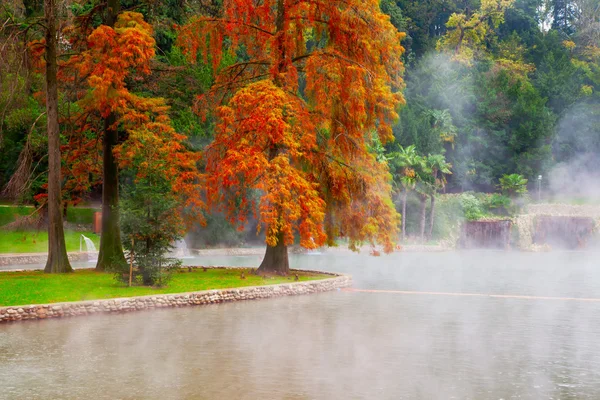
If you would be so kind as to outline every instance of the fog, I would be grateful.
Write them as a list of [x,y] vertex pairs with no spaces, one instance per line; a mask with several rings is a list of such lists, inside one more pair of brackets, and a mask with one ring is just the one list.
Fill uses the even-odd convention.
[[[292,267],[344,272],[354,275],[354,288],[371,292],[336,291],[316,295],[156,311],[31,322],[0,326],[0,382],[3,399],[41,398],[66,399],[213,399],[321,399],[344,398],[408,399],[487,399],[596,398],[600,388],[600,294],[600,273],[597,269],[596,253],[580,252],[524,253],[518,252],[473,251],[436,253],[397,253],[379,258],[333,251],[320,256],[292,255]],[[213,257],[210,264],[254,265],[256,257]],[[507,298],[488,297],[492,294],[504,294]],[[456,296],[461,293],[479,296]]]
[[572,106],[560,119],[553,147],[556,155],[562,161],[556,164],[549,174],[548,178],[548,195],[550,199],[561,201],[576,199],[582,202],[600,202],[600,109],[598,104],[583,102]]

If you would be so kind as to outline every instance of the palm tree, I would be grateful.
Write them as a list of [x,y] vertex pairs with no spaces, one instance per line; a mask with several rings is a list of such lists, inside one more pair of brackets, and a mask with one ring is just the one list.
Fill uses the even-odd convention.
[[419,198],[420,204],[420,223],[419,238],[421,242],[424,242],[425,237],[426,215],[426,202],[428,198],[432,195],[433,191],[433,177],[429,168],[423,169],[419,175],[419,181],[416,186],[416,192]]
[[389,157],[391,169],[394,173],[394,185],[397,192],[402,190],[402,241],[406,236],[406,206],[408,193],[416,188],[417,183],[419,182],[423,171],[426,167],[425,159],[417,153],[415,145],[411,145],[406,147],[400,147],[398,151],[393,153]]
[[435,199],[438,190],[444,188],[447,182],[446,175],[452,174],[451,169],[452,165],[446,161],[444,154],[435,154],[427,156],[427,163],[432,172],[431,171],[432,179],[432,186],[430,194],[430,198],[431,204],[429,226],[427,238],[431,239],[433,231],[435,210]]
[[502,193],[510,198],[514,198],[521,194],[527,193],[527,186],[528,180],[519,174],[504,174],[499,180],[499,187]]

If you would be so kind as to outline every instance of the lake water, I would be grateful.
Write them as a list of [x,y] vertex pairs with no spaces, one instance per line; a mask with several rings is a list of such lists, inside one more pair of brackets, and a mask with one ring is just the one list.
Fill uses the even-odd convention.
[[[543,253],[491,252],[402,253],[382,257],[336,254],[291,256],[292,267],[352,273],[355,289],[365,289],[369,292],[339,291],[314,295],[197,307],[0,325],[0,399],[441,399],[598,399],[600,395],[600,301],[600,264],[598,254],[574,252]],[[254,257],[215,257],[185,261],[197,264],[256,266],[260,258]],[[480,296],[458,296],[469,292]],[[500,293],[509,297],[489,297]]]

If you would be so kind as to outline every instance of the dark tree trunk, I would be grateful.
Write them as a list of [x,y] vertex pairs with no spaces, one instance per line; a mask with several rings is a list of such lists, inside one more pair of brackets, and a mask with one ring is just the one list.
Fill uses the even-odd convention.
[[104,18],[104,24],[108,26],[113,27],[116,22],[118,16],[120,12],[120,0],[108,0],[106,3],[106,8]]
[[105,121],[105,128],[103,140],[103,181],[102,204],[102,229],[98,260],[95,270],[102,271],[111,266],[125,263],[124,255],[120,233],[118,202],[119,200],[119,185],[118,168],[113,153],[113,147],[118,143],[118,133],[114,127],[115,117],[111,114]]
[[289,274],[289,263],[287,247],[284,243],[283,235],[279,235],[277,245],[273,247],[268,245],[266,251],[264,258],[257,271],[257,274],[262,275],[270,275],[275,274],[285,276]]
[[425,195],[421,195],[419,196],[421,205],[420,224],[420,236],[421,242],[424,242],[425,238],[426,215],[426,204],[427,196]]
[[401,217],[402,235],[402,240],[404,241],[406,237],[406,210],[407,200],[408,190],[405,189],[403,193],[402,200],[402,213]]
[[[126,263],[123,250],[120,233],[119,214],[118,206],[119,198],[119,177],[118,168],[113,153],[113,149],[118,143],[118,134],[115,114],[111,113],[104,121],[103,152],[103,181],[102,204],[102,229],[98,260],[96,270],[103,271],[112,265]],[[120,0],[108,0],[104,19],[104,23],[108,26],[113,26],[120,11]]]
[[432,238],[433,232],[435,213],[435,193],[430,196],[431,207],[430,211],[429,228],[427,238],[430,240]]
[[48,177],[48,239],[49,243],[48,252],[48,258],[44,272],[49,273],[61,273],[73,271],[67,256],[64,233],[61,204],[61,170],[60,137],[58,118],[57,57],[56,8],[55,0],[44,0],[44,6],[46,25],[46,98],[49,172]]

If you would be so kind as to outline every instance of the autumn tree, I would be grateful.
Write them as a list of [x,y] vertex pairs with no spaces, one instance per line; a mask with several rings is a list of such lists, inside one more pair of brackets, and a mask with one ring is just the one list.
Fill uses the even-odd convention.
[[[179,44],[192,61],[200,53],[213,66],[215,82],[211,90],[198,101],[200,110],[215,109],[218,120],[215,139],[206,151],[208,196],[212,203],[222,203],[232,222],[243,225],[249,215],[256,214],[266,234],[267,251],[257,272],[287,274],[289,270],[287,248],[298,236],[301,246],[309,249],[333,243],[336,236],[346,236],[353,250],[365,242],[382,244],[386,251],[392,251],[397,230],[398,216],[389,197],[390,187],[387,163],[378,161],[369,146],[376,136],[383,144],[392,139],[391,123],[397,118],[397,108],[404,100],[399,92],[403,85],[400,41],[403,37],[380,10],[377,0],[314,1],[268,0],[259,3],[236,0],[224,0],[221,18],[199,16],[180,29]],[[239,56],[238,61],[228,65],[222,62],[224,51]],[[256,205],[250,198],[250,191],[260,191],[262,196]]]
[[119,29],[116,25],[121,14],[121,0],[109,0],[100,4],[90,3],[83,13],[74,8],[74,25],[63,35],[74,55],[62,64],[59,73],[64,91],[75,105],[73,115],[66,116],[67,122],[72,127],[66,149],[66,192],[72,203],[76,203],[95,184],[102,184],[102,232],[96,269],[101,271],[113,264],[125,263],[120,234],[118,203],[119,197],[119,171],[113,148],[119,144],[120,118],[130,95],[125,82],[134,72],[140,75],[149,74],[148,63],[154,55],[154,41],[146,30],[152,28],[144,22],[137,24],[132,20],[127,27],[125,22]]
[[[181,262],[168,257],[168,253],[174,242],[184,236],[187,228],[184,220],[190,222],[203,221],[203,214],[189,215],[195,210],[200,212],[204,209],[202,200],[203,182],[196,166],[199,154],[190,152],[182,145],[186,137],[176,133],[172,127],[170,119],[166,116],[167,107],[153,109],[154,119],[141,120],[139,125],[130,129],[130,138],[115,149],[115,154],[119,162],[119,166],[125,173],[127,183],[121,205],[124,246],[134,257],[134,263],[144,285],[165,285],[170,275],[168,271],[180,266]],[[119,276],[128,276],[129,266],[115,266]]]
[[[109,43],[102,43],[100,35],[105,32],[100,32],[98,43],[90,39],[92,50],[100,53],[100,61],[97,66],[96,73],[92,72],[88,81],[90,85],[101,97],[97,99],[100,113],[104,121],[104,126],[102,140],[102,231],[96,270],[104,270],[108,265],[124,262],[123,251],[121,242],[118,207],[119,191],[119,177],[117,164],[113,154],[113,149],[118,143],[117,116],[114,109],[114,102],[119,101],[110,95],[113,90],[117,93],[126,91],[124,79],[132,63],[134,54],[147,56],[135,61],[144,64],[152,51],[147,46],[151,45],[149,40],[143,41],[135,53],[122,55],[125,63],[119,62],[120,55],[113,41],[115,37],[109,34],[106,38]],[[120,10],[120,0],[108,0],[104,20],[107,34],[115,24]],[[130,30],[132,36],[142,32]]]
[[[187,137],[175,133],[168,115],[168,107],[163,99],[140,96],[130,91],[126,82],[130,79],[142,79],[151,73],[150,64],[155,55],[155,43],[152,26],[145,21],[141,13],[123,12],[118,14],[112,26],[101,25],[92,30],[82,46],[84,50],[72,57],[63,67],[64,78],[75,81],[84,77],[87,84],[86,90],[81,91],[77,104],[80,111],[74,116],[77,126],[77,133],[73,135],[69,144],[72,188],[82,192],[87,188],[90,172],[88,158],[97,158],[100,151],[102,155],[103,215],[99,260],[96,269],[101,270],[124,263],[118,212],[119,188],[119,169],[135,167],[139,171],[146,169],[153,161],[168,164],[168,169],[163,172],[163,176],[168,178],[181,205],[181,212],[190,213],[189,221],[202,221],[203,198],[199,190],[204,186],[196,165],[198,155],[185,149],[184,143]],[[109,14],[119,3],[109,2]],[[153,146],[145,152],[141,151],[144,146]],[[97,145],[101,139],[102,149]]]

